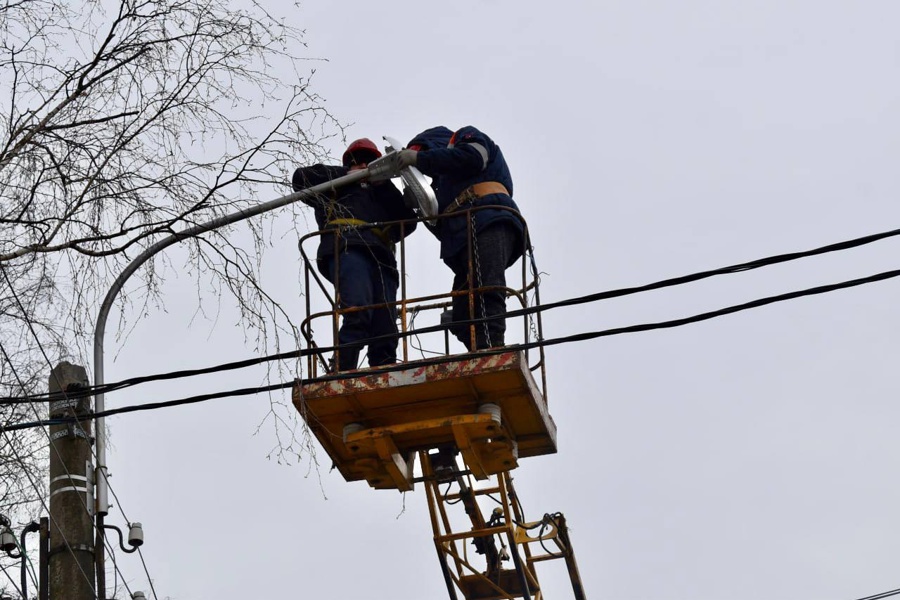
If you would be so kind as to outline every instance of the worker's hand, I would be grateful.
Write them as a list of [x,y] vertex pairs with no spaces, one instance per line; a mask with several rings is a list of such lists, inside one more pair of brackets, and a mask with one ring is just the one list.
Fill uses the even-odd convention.
[[401,150],[401,151],[389,153],[373,161],[368,164],[369,180],[374,183],[387,180],[397,175],[399,171],[408,166],[415,165],[417,152],[410,150]]
[[401,169],[410,166],[415,166],[417,161],[417,151],[407,149],[403,149],[396,153],[398,156],[398,161],[402,164]]

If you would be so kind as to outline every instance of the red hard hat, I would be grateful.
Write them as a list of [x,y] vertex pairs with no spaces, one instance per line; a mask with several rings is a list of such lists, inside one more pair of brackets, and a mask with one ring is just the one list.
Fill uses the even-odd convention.
[[[367,162],[372,159],[383,156],[374,142],[367,138],[361,138],[352,142],[342,156],[342,161],[344,166],[349,167],[355,162]],[[364,161],[358,159],[365,157]]]

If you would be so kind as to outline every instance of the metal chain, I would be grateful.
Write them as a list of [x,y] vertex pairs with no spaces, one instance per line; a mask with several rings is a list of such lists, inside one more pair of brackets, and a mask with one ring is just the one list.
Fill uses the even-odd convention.
[[[483,282],[481,270],[477,239],[477,225],[475,221],[475,214],[471,212],[472,224],[472,237],[473,255],[476,271],[476,275],[479,288],[483,287]],[[487,315],[483,292],[478,294],[481,308],[481,317],[486,319]],[[485,340],[488,348],[492,347],[487,319],[483,323],[485,335]],[[477,334],[476,336],[476,347],[477,345]]]
[[[529,243],[526,249],[527,256],[530,260],[532,267],[532,273],[535,285],[535,289],[532,294],[532,306],[536,306],[537,298],[537,289],[540,284],[540,275],[534,257],[533,248]],[[527,316],[530,328],[530,332],[533,336],[535,341],[542,341],[537,326],[535,313],[529,313]],[[526,260],[524,256],[522,260]]]

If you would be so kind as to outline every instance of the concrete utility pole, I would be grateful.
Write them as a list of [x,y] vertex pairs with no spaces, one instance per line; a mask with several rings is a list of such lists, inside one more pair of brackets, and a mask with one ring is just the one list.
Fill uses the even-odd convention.
[[75,417],[79,422],[50,426],[50,506],[49,592],[51,600],[95,600],[95,591],[93,516],[94,507],[93,492],[93,473],[91,425],[91,397],[72,399],[65,398],[65,392],[89,386],[85,368],[62,361],[51,371],[48,390],[52,393],[49,414],[50,418]]

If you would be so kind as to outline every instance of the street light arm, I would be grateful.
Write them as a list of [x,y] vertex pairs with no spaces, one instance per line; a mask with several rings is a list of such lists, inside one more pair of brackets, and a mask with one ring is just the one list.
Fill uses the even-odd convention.
[[32,521],[22,531],[20,535],[19,557],[9,555],[13,558],[21,558],[20,571],[20,581],[23,598],[27,599],[27,563],[26,540],[26,534],[33,533],[40,531],[40,523]]
[[102,529],[110,529],[114,530],[118,533],[119,543],[121,550],[126,553],[131,553],[136,552],[140,545],[134,545],[127,549],[124,543],[124,538],[121,529],[113,525],[104,524]]
[[[104,338],[107,319],[113,303],[128,278],[152,256],[177,242],[192,238],[204,233],[290,204],[316,194],[330,192],[344,186],[364,180],[369,176],[368,169],[360,169],[328,182],[214,219],[204,224],[193,226],[162,239],[148,247],[132,261],[116,279],[107,293],[98,312],[94,335],[94,378],[96,387],[104,384]],[[105,418],[101,417],[95,420],[96,450],[96,461],[95,474],[97,541],[96,547],[98,574],[97,588],[99,600],[106,599],[105,577],[100,575],[105,567],[103,537],[104,521],[109,509],[106,458]],[[101,392],[95,395],[95,411],[100,412],[105,411],[105,395]]]
[[[133,273],[155,254],[176,243],[284,206],[317,194],[330,192],[347,185],[366,179],[369,175],[368,169],[361,169],[327,182],[248,208],[214,219],[206,223],[194,226],[173,234],[156,242],[147,248],[130,263],[116,279],[107,293],[101,305],[96,322],[94,336],[94,384],[99,387],[104,383],[104,338],[107,319],[113,303],[124,284]],[[101,417],[96,419],[97,483],[97,515],[104,515],[108,513],[108,491],[106,477],[106,458],[105,419]],[[101,412],[105,410],[105,397],[102,392],[95,395],[95,411]]]

